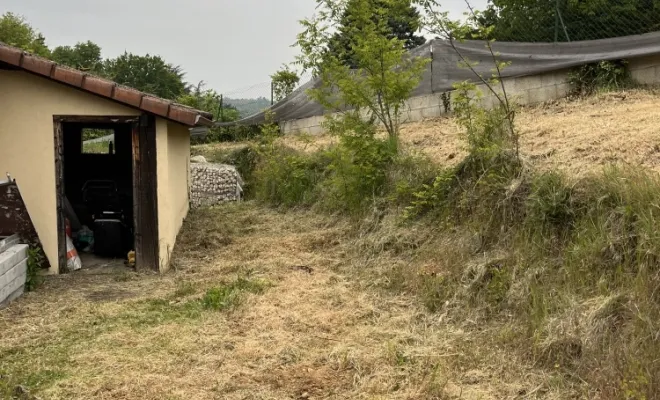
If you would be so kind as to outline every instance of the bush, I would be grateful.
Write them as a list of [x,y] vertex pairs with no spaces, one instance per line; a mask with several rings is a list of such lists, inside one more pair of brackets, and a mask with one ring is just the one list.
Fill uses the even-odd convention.
[[618,90],[628,86],[632,83],[627,66],[627,61],[623,60],[615,61],[603,61],[589,64],[575,68],[570,72],[568,82],[572,87],[574,95],[581,96],[590,95],[599,91],[605,91]]
[[257,200],[276,206],[292,207],[297,206],[310,206],[317,198],[318,194],[317,185],[322,179],[327,164],[321,152],[310,156],[282,146],[275,146],[259,161],[253,175],[253,183],[254,195]]
[[385,187],[388,169],[396,157],[396,148],[387,140],[379,139],[369,135],[361,136],[352,136],[348,135],[340,138],[339,145],[327,151],[329,160],[327,176],[320,185],[322,206],[329,210],[344,211],[350,213],[357,213],[367,205],[373,203],[375,199],[383,196]]

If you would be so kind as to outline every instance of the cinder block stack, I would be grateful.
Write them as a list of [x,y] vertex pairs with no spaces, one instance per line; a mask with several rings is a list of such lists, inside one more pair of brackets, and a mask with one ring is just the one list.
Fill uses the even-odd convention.
[[23,294],[27,275],[28,245],[20,244],[18,236],[14,235],[0,241],[0,308],[6,307],[9,303]]

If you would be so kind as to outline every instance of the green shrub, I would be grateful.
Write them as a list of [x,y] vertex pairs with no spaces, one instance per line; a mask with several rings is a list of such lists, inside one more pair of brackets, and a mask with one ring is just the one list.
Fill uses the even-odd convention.
[[574,94],[580,96],[584,96],[592,94],[599,91],[605,91],[618,90],[630,86],[632,81],[627,66],[628,62],[624,60],[617,60],[615,61],[604,61],[589,64],[575,68],[570,72],[568,81],[572,88]]
[[325,209],[355,213],[363,209],[365,205],[373,203],[375,199],[383,196],[385,187],[388,169],[396,157],[396,149],[389,141],[376,138],[372,136],[347,135],[340,138],[340,144],[326,152],[330,161],[327,167],[328,174],[320,185],[322,205]]
[[45,258],[40,248],[38,247],[31,246],[28,250],[27,270],[25,286],[25,291],[32,291],[36,289],[42,282],[42,278],[39,274],[39,272],[42,268],[42,265],[45,259]]
[[297,206],[310,206],[316,199],[318,194],[317,185],[322,180],[326,164],[321,152],[310,156],[281,146],[277,146],[262,157],[253,174],[253,186],[255,198],[260,201],[276,206],[292,207]]

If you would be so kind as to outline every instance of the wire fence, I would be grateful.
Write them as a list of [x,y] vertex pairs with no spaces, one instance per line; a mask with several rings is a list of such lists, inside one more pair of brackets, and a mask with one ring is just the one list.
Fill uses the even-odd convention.
[[481,24],[492,27],[491,37],[499,41],[522,42],[567,42],[604,39],[641,34],[660,31],[660,3],[656,0],[606,0],[594,1],[572,0],[535,0],[512,2],[499,6],[490,5],[478,18]]

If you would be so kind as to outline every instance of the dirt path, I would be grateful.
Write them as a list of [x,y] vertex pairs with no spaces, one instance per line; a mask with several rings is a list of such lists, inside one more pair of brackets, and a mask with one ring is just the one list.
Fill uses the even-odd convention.
[[[544,375],[526,366],[503,348],[478,344],[478,337],[443,320],[442,315],[428,313],[414,297],[393,294],[380,288],[378,278],[359,272],[360,262],[351,260],[346,237],[347,223],[305,212],[278,213],[248,204],[198,214],[191,220],[175,257],[177,271],[161,277],[128,273],[122,275],[70,276],[50,279],[40,291],[29,294],[0,314],[0,395],[20,384],[45,399],[467,399],[537,398]],[[243,303],[230,310],[218,311],[195,308],[206,290],[239,276],[268,283],[262,294],[242,294]]]

